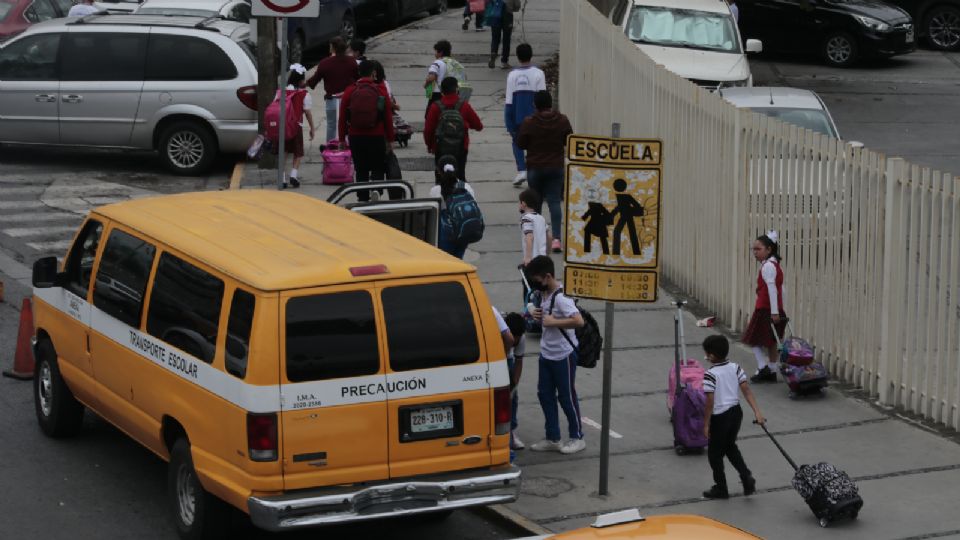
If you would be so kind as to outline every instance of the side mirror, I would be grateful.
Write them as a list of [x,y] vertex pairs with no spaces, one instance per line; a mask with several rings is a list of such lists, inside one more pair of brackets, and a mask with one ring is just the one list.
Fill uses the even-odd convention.
[[58,286],[60,280],[58,270],[58,262],[56,257],[52,256],[39,259],[34,263],[32,271],[32,283],[35,288],[49,288]]
[[761,53],[763,50],[763,45],[761,40],[753,39],[747,39],[746,44],[746,53]]
[[858,141],[847,141],[847,145],[852,148],[857,149],[863,148],[866,145],[862,142]]

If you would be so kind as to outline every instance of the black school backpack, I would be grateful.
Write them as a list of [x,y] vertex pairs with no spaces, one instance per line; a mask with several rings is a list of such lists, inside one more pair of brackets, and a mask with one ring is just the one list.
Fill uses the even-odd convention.
[[452,193],[445,201],[446,209],[452,231],[452,237],[455,243],[462,245],[474,243],[482,239],[483,233],[485,228],[482,214],[476,201],[466,188],[462,181],[458,181]]
[[[598,324],[594,317],[585,309],[576,305],[585,323],[582,327],[576,329],[575,334],[578,340],[578,345],[574,347],[577,351],[578,357],[577,363],[579,367],[592,368],[596,367],[603,347],[603,339],[600,333]],[[551,315],[554,308],[556,297],[564,292],[562,287],[552,296],[549,309]],[[573,343],[565,329],[561,329],[561,333],[572,347]]]
[[435,152],[437,156],[459,156],[463,151],[467,127],[460,111],[464,104],[464,100],[460,99],[453,107],[444,106],[441,102],[437,102],[441,112],[435,138]]

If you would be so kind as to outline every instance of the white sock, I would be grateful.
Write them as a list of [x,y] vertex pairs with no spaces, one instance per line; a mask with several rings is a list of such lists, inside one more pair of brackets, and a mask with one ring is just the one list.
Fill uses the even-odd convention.
[[765,349],[761,347],[756,346],[751,348],[754,352],[758,367],[758,371],[766,367],[769,361],[768,353]]
[[290,171],[290,178],[293,179],[297,179],[298,177],[298,169],[294,168]]

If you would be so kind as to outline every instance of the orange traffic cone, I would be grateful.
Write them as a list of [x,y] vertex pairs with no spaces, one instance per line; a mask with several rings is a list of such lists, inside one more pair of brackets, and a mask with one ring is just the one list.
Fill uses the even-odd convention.
[[22,305],[17,342],[14,360],[14,365],[12,370],[7,370],[2,372],[2,376],[23,380],[28,380],[34,378],[35,362],[31,345],[31,341],[34,331],[34,327],[31,302],[29,298],[25,298]]

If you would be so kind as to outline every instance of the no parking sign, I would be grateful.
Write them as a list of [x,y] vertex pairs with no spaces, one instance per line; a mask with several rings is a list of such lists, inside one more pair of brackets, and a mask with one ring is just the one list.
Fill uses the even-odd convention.
[[320,0],[253,0],[252,5],[252,16],[283,17],[319,17],[319,12]]

